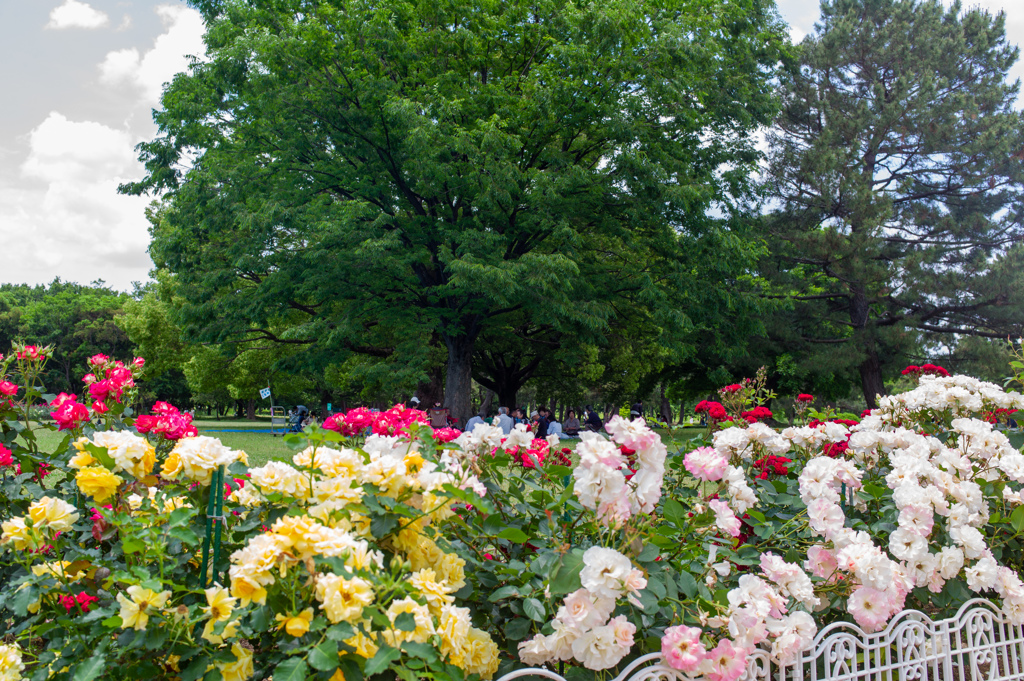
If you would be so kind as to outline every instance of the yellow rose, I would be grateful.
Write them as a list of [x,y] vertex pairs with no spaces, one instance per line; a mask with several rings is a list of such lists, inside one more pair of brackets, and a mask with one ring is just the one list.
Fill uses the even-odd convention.
[[323,574],[318,577],[316,588],[316,598],[322,603],[321,608],[332,623],[337,623],[342,621],[355,622],[360,619],[364,608],[372,603],[374,599],[374,594],[371,582],[358,577],[348,580],[336,574]]
[[[412,450],[403,459],[406,469],[406,473],[409,475],[416,475],[424,465],[425,461],[418,450]],[[415,481],[416,486],[418,486],[418,481]]]
[[297,638],[302,636],[308,632],[313,619],[314,613],[313,608],[307,608],[297,615],[293,616],[278,614],[275,617],[276,621],[280,623],[278,627],[279,630],[283,628],[290,635]]
[[440,580],[447,583],[447,585],[452,592],[458,591],[466,585],[464,572],[465,560],[455,554],[448,553],[443,555],[443,557],[439,564],[435,566]]
[[[441,639],[441,654],[446,655],[456,655],[461,652],[467,640],[471,624],[470,612],[468,608],[462,608],[451,605],[445,605],[441,610],[437,631]],[[452,658],[452,662],[458,663]]]
[[[435,632],[431,616],[427,606],[418,603],[409,597],[392,602],[386,613],[392,625],[390,630],[383,632],[384,636],[388,643],[394,647],[400,647],[401,643],[408,641],[420,643],[427,641]],[[407,613],[413,614],[415,627],[413,631],[406,631],[399,629],[394,626],[398,616]]]
[[116,475],[101,466],[89,466],[79,471],[74,480],[83,494],[93,498],[98,503],[102,503],[117,494],[118,488],[124,480],[120,475]]
[[72,561],[58,561],[31,566],[31,571],[36,577],[49,576],[56,580],[67,579],[75,581],[82,577],[83,571],[81,567],[73,570],[67,570],[68,567],[72,565]]
[[233,621],[226,624],[220,634],[215,633],[218,622],[214,620],[208,620],[204,627],[201,637],[210,642],[218,645],[223,644],[225,640],[235,637],[238,632],[238,621]]
[[437,582],[435,570],[429,568],[425,568],[410,575],[408,580],[415,590],[426,600],[428,605],[435,614],[439,612],[442,606],[450,603],[454,600],[450,593],[450,589],[447,583]]
[[82,493],[92,497],[96,502],[101,503],[113,496],[117,491],[123,479],[102,466],[90,466],[80,470],[77,474],[75,480]]
[[0,526],[3,532],[0,536],[0,543],[13,543],[15,550],[23,550],[33,541],[29,530],[23,517],[18,516],[3,522]]
[[285,516],[278,519],[271,528],[273,532],[286,540],[287,544],[299,558],[304,559],[311,556],[315,553],[313,544],[319,539],[317,531],[322,528],[321,524],[311,517],[304,515],[302,516]]
[[207,605],[201,610],[215,622],[225,621],[230,618],[237,599],[230,596],[228,590],[219,586],[216,586],[205,589],[205,594],[207,601]]
[[356,634],[352,637],[344,641],[345,644],[355,649],[354,653],[364,658],[369,659],[373,657],[378,651],[378,647],[374,640],[366,635],[361,631],[357,630]]
[[156,451],[154,447],[147,442],[143,455],[137,464],[131,471],[135,477],[140,479],[150,474],[154,469],[156,461]]
[[126,590],[130,598],[126,598],[124,594],[117,594],[116,599],[121,606],[120,615],[122,622],[122,629],[132,627],[137,630],[146,630],[151,610],[158,610],[164,607],[171,595],[170,591],[155,592],[137,585],[132,585]]
[[461,668],[471,674],[478,674],[485,679],[491,679],[499,667],[499,649],[486,632],[471,627],[459,655],[461,659]]
[[77,510],[74,506],[60,499],[44,497],[29,506],[29,517],[35,527],[45,527],[55,532],[64,532],[70,530],[79,517]]
[[81,437],[74,444],[77,452],[68,463],[71,468],[80,469],[99,463],[85,447],[89,442],[87,438]]
[[175,479],[182,469],[182,465],[181,458],[177,450],[172,450],[163,464],[161,470],[161,476],[168,479]]
[[22,678],[21,673],[25,668],[22,658],[22,651],[20,647],[16,642],[12,644],[0,644],[0,679],[9,679],[16,681]]
[[336,669],[328,681],[346,681],[345,676],[340,669]]
[[263,585],[245,575],[239,574],[240,575],[231,574],[231,594],[241,600],[243,605],[248,605],[251,601],[263,606],[266,602],[267,592]]
[[414,571],[439,565],[445,556],[444,552],[429,538],[421,535],[419,538],[419,542],[407,555]]
[[220,670],[223,681],[244,681],[253,675],[254,671],[254,666],[252,660],[252,651],[244,648],[235,642],[231,649],[236,658],[234,662],[227,664],[217,662],[216,667]]

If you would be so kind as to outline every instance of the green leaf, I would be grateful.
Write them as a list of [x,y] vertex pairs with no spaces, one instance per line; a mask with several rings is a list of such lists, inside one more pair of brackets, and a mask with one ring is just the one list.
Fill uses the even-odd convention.
[[543,622],[547,620],[545,609],[542,603],[537,598],[527,598],[523,603],[524,614],[531,619],[538,622]]
[[302,658],[296,657],[292,657],[283,661],[275,667],[273,676],[276,681],[305,681],[308,674],[308,667],[306,663]]
[[519,593],[518,587],[513,585],[508,585],[499,588],[491,593],[487,599],[491,602],[495,602],[502,599],[521,595]]
[[172,511],[169,517],[167,527],[172,528],[187,524],[190,520],[193,514],[193,510],[188,508],[180,508]]
[[664,503],[663,510],[663,514],[665,518],[679,527],[685,527],[687,520],[685,510],[681,503],[673,499],[669,499]]
[[199,542],[198,536],[192,530],[187,527],[174,527],[170,529],[169,534],[173,537],[177,538],[185,544],[191,546],[196,546]]
[[343,641],[352,638],[355,634],[354,628],[348,622],[342,622],[329,627],[325,632],[325,634],[328,639],[335,641]]
[[18,590],[11,602],[10,608],[19,616],[24,617],[28,615],[28,606],[35,602],[39,597],[39,591],[37,587],[29,585]]
[[[401,650],[388,646],[384,645],[380,647],[375,655],[367,661],[364,671],[365,676],[370,677],[387,669],[391,663],[400,658],[401,654]],[[275,681],[277,681],[276,674],[275,675]]]
[[398,527],[399,520],[399,516],[389,513],[384,515],[377,515],[372,518],[370,525],[371,534],[378,539],[385,537]]
[[310,666],[319,671],[329,671],[335,669],[338,665],[339,660],[338,647],[336,642],[329,640],[321,643],[310,651],[308,658]]
[[142,540],[134,538],[130,538],[123,541],[122,546],[123,553],[127,555],[140,552],[146,549],[146,544]]
[[521,544],[525,543],[529,540],[529,536],[526,533],[519,529],[510,527],[505,529],[498,533],[498,537],[509,541],[515,543]]
[[433,645],[426,643],[406,642],[402,644],[402,649],[408,652],[412,655],[431,663],[435,662],[438,658],[437,652]]
[[416,630],[416,623],[415,616],[409,612],[403,612],[396,617],[394,624],[395,628],[401,631],[412,632]]
[[486,517],[483,522],[482,528],[484,533],[488,535],[495,535],[505,527],[505,523],[501,516],[496,514],[494,514]]
[[104,671],[106,664],[105,655],[102,653],[98,653],[76,667],[73,681],[92,681],[100,676]]
[[661,551],[655,544],[647,544],[637,557],[637,560],[641,562],[648,562],[652,561],[660,555]]
[[582,556],[570,552],[561,556],[553,569],[549,583],[549,590],[552,595],[562,595],[571,593],[582,587],[579,575],[583,568]]
[[1024,505],[1017,507],[1010,516],[1010,524],[1016,532],[1020,532],[1024,531]]
[[693,575],[684,571],[679,573],[677,579],[677,583],[681,592],[691,599],[695,597],[697,593],[697,583]]
[[210,659],[205,655],[201,655],[194,659],[180,674],[181,681],[197,681],[205,675],[207,667],[210,666]]
[[504,630],[505,635],[509,640],[516,641],[521,640],[526,637],[532,627],[531,621],[524,618],[515,618],[506,623]]
[[91,443],[86,443],[85,446],[86,450],[106,468],[111,471],[116,467],[116,463],[110,455],[107,448]]

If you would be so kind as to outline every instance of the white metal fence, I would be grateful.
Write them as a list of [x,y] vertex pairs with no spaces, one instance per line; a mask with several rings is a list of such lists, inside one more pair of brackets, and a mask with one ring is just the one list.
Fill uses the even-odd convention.
[[[924,613],[912,610],[902,612],[881,632],[867,634],[854,625],[843,622],[831,624],[817,634],[814,646],[789,665],[781,665],[764,650],[758,650],[750,658],[747,669],[740,681],[976,681],[1024,681],[1024,633],[1021,626],[1009,624],[996,605],[984,599],[974,599],[962,606],[955,617],[934,622]],[[692,677],[662,664],[660,654],[654,653],[636,659],[612,681],[689,681]],[[517,669],[497,681],[541,678],[556,681],[565,681],[564,677],[548,669]]]

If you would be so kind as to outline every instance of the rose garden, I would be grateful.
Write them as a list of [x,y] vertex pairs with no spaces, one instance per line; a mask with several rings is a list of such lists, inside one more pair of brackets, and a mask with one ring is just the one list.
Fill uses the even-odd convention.
[[721,400],[697,405],[713,414],[706,434],[681,448],[637,419],[612,418],[605,434],[585,432],[572,457],[519,426],[506,437],[499,427],[482,423],[469,432],[432,430],[424,412],[399,406],[380,413],[356,408],[288,439],[295,456],[256,467],[214,438],[196,435],[189,415],[158,402],[150,415],[134,415],[130,407],[145,364],[94,357],[84,394],[49,397],[53,424],[65,437],[54,451],[41,451],[22,411],[43,399],[36,383],[52,349],[20,345],[0,361],[4,442],[0,450],[5,640],[0,650],[1,678],[353,679],[492,678],[526,667],[546,667],[570,678],[611,678],[636,659],[653,653],[664,673],[721,681],[741,679],[756,651],[785,668],[814,646],[819,629],[835,622],[852,622],[863,635],[879,632],[908,609],[941,620],[977,596],[993,601],[1000,619],[1017,628],[1024,622],[1024,585],[1019,576],[1024,515],[1024,457],[993,424],[996,415],[1024,407],[1024,396],[969,377],[919,371],[916,388],[889,397],[857,419],[817,412],[804,394],[794,424],[774,429],[755,417],[761,392],[755,380],[724,387]]
[[[0,681],[517,681],[1019,681],[1024,679],[1024,235],[1024,121],[1012,16],[939,0],[822,0],[813,27],[782,20],[801,0],[405,0],[179,0],[150,1],[169,28],[145,56],[133,47],[108,53],[97,83],[154,93],[150,136],[58,114],[24,138],[33,155],[18,169],[27,182],[54,175],[39,211],[61,205],[59,239],[37,235],[1,186],[0,271]],[[84,218],[103,189],[89,171],[107,163],[111,198],[132,203],[141,235],[91,233]],[[115,26],[96,0],[62,0],[45,31],[75,26],[127,40],[132,17]],[[157,53],[176,50],[187,23],[203,46],[156,91]],[[75,272],[96,272],[92,285],[64,281],[71,268],[42,272],[72,248]],[[149,280],[109,286],[100,278],[145,263]]]

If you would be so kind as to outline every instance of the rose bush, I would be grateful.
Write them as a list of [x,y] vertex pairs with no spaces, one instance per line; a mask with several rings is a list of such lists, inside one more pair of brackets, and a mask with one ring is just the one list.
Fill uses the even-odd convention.
[[[36,382],[49,351],[19,349],[0,364],[2,381],[16,386],[0,405],[3,448],[2,589],[0,607],[6,634],[0,653],[0,679],[172,679],[323,678],[490,678],[497,669],[499,649],[466,606],[464,560],[451,551],[442,530],[455,502],[485,504],[476,494],[486,490],[469,470],[439,462],[437,444],[422,412],[395,408],[366,425],[383,434],[345,436],[322,428],[290,440],[295,456],[249,470],[245,452],[231,450],[213,438],[198,436],[188,418],[170,405],[158,402],[151,415],[134,417],[129,407],[143,361],[124,365],[96,356],[82,394],[44,398]],[[68,433],[56,452],[38,452],[34,431],[43,426]],[[55,425],[41,426],[25,418],[29,406],[49,398]],[[217,525],[223,544],[204,564],[204,540]],[[206,519],[211,497],[225,497],[223,518]],[[42,469],[63,473],[43,481]],[[213,484],[226,469],[223,487]]]
[[[812,409],[813,395],[799,395],[794,426],[771,428],[763,375],[720,390],[721,403],[697,405],[712,416],[707,434],[682,448],[664,441],[641,420],[611,419],[605,435],[585,432],[574,456],[519,427],[507,435],[487,423],[465,433],[428,427],[424,413],[398,406],[384,412],[355,409],[288,441],[295,455],[249,469],[247,455],[196,433],[187,416],[160,402],[151,415],[135,416],[129,407],[144,364],[95,358],[82,395],[50,396],[55,426],[33,425],[27,411],[43,398],[36,383],[48,350],[17,348],[0,365],[0,469],[3,497],[0,611],[8,630],[0,646],[0,678],[231,679],[489,678],[524,665],[557,665],[569,678],[608,675],[644,653],[661,652],[666,664],[690,675],[734,681],[758,646],[787,661],[809,646],[820,624],[843,619],[877,631],[901,609],[913,607],[944,616],[977,593],[998,600],[1012,621],[1024,622],[1024,586],[1018,577],[1024,527],[1024,457],[985,418],[1024,406],[1022,396],[968,377],[911,371],[919,385],[859,419]],[[57,452],[38,452],[33,429],[55,427],[67,433]],[[202,550],[221,536],[221,550]]]

